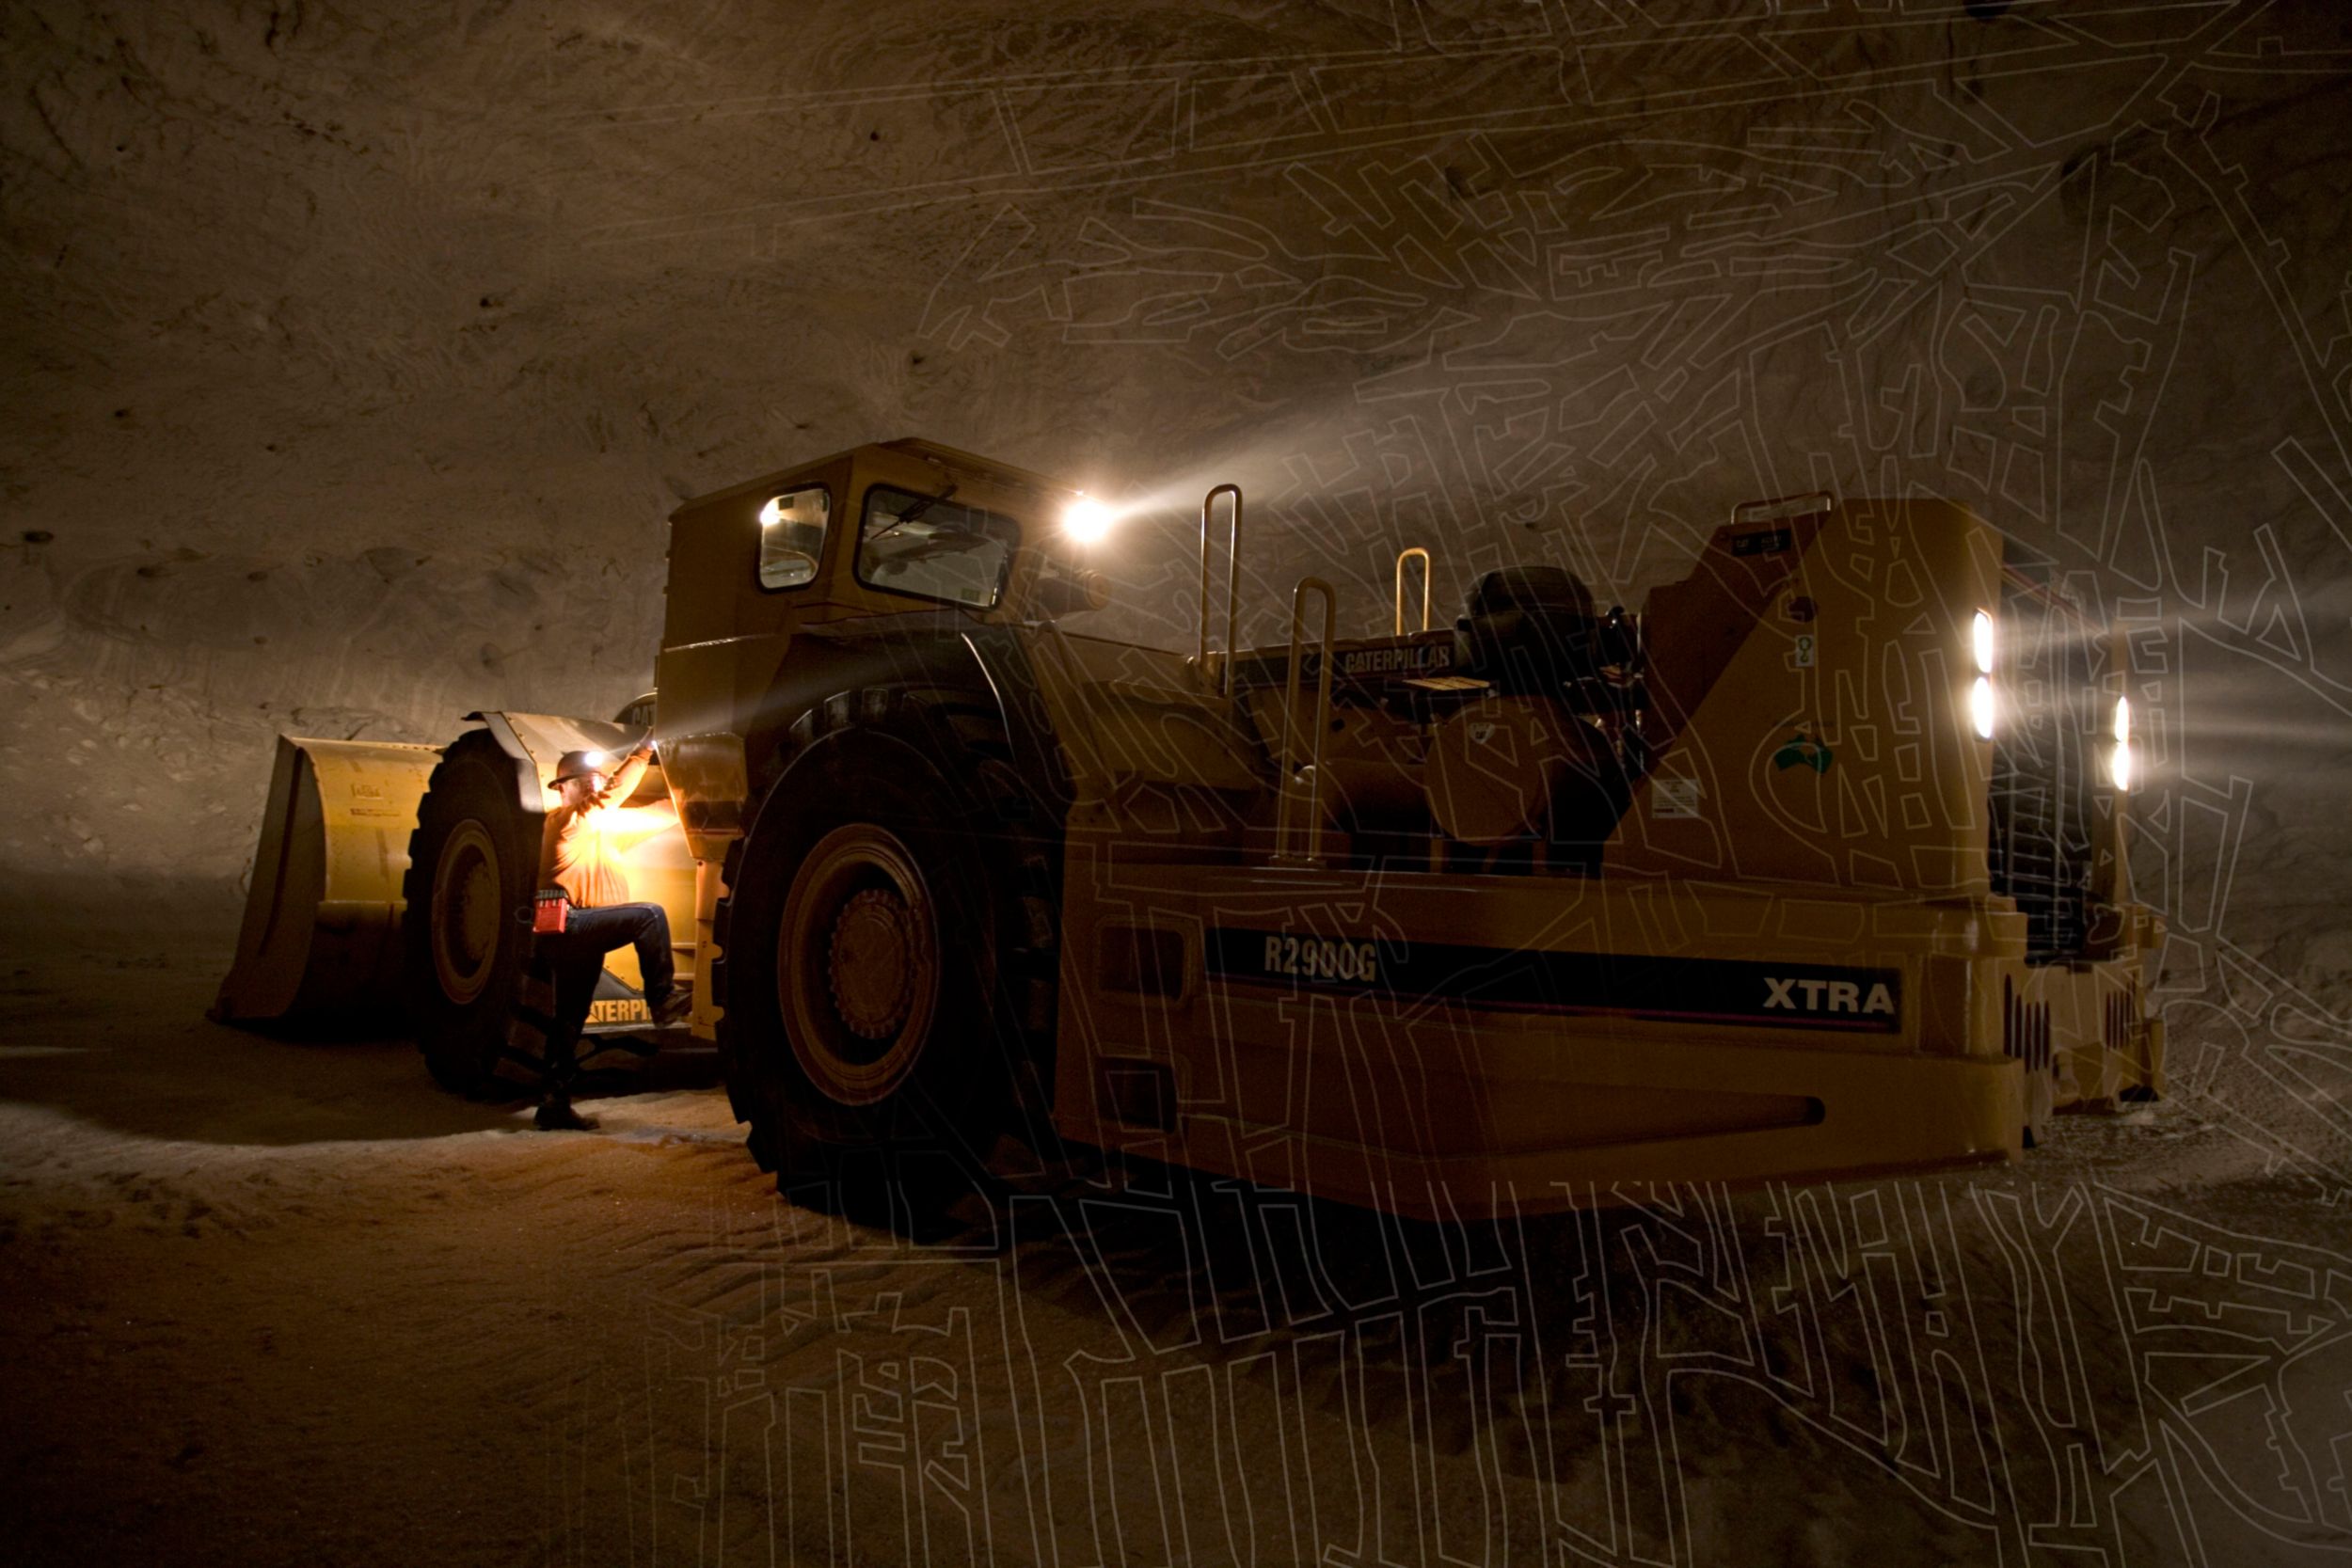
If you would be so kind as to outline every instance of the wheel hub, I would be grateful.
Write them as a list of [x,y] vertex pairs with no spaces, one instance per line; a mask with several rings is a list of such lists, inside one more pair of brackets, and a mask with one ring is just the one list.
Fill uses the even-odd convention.
[[914,991],[915,941],[905,902],[893,891],[867,888],[845,902],[834,926],[829,953],[828,978],[834,1006],[849,1029],[868,1041],[887,1039],[905,1021]]
[[496,893],[492,870],[481,858],[471,859],[458,895],[458,911],[452,937],[464,960],[475,966],[495,940]]
[[795,873],[777,927],[774,975],[778,1011],[790,1050],[813,1090],[840,1106],[868,1106],[887,1100],[915,1069],[935,1028],[941,980],[938,911],[919,862],[899,836],[880,824],[850,821],[823,835],[808,851]]
[[444,843],[436,867],[431,900],[431,947],[436,974],[445,997],[455,1006],[469,1006],[486,986],[498,950],[501,870],[493,839],[479,821],[469,819],[458,823]]

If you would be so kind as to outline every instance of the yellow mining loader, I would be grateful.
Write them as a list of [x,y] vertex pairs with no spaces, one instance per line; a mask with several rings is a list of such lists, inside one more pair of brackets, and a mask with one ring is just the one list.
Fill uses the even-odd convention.
[[[1343,637],[1331,585],[1300,579],[1279,645],[1238,647],[1245,498],[1230,484],[1203,498],[1196,642],[1172,650],[1084,636],[1060,623],[1105,600],[1093,555],[1118,546],[1106,509],[1053,480],[924,441],[865,446],[694,500],[674,514],[653,729],[693,881],[673,916],[695,986],[691,1034],[715,1043],[753,1153],[786,1186],[934,1200],[1017,1144],[1069,1141],[1424,1217],[1603,1203],[1629,1183],[1820,1176],[2015,1158],[2056,1111],[2159,1095],[2164,1044],[2142,981],[2161,924],[2130,895],[2125,838],[2133,752],[2119,649],[1979,516],[1944,501],[1796,498],[1742,505],[1639,613],[1599,609],[1571,573],[1536,564],[1483,573],[1452,625],[1432,623],[1428,552],[1401,554],[1387,635]],[[462,823],[488,827],[490,783],[444,806],[462,751],[511,784],[516,750],[476,731],[437,763],[405,872],[408,989],[430,1042],[460,977],[506,984],[471,932],[515,928],[521,884],[482,875]]]

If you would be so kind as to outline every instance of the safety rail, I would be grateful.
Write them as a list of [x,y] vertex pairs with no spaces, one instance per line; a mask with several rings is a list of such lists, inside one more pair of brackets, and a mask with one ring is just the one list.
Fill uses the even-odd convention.
[[1243,493],[1238,483],[1223,483],[1209,489],[1201,504],[1200,556],[1200,595],[1196,667],[1205,682],[1208,672],[1212,513],[1217,497],[1230,494],[1232,500],[1228,536],[1227,626],[1221,694],[1230,698],[1233,693],[1234,666],[1237,650],[1239,569],[1243,534]]
[[1399,552],[1395,566],[1394,590],[1394,635],[1405,636],[1405,597],[1406,565],[1408,559],[1418,557],[1421,563],[1421,632],[1428,632],[1430,626],[1432,574],[1431,555],[1427,549],[1420,546],[1408,546]]
[[[1320,800],[1324,739],[1329,721],[1333,656],[1336,627],[1336,593],[1328,581],[1309,575],[1300,578],[1295,588],[1291,611],[1275,841],[1275,860],[1309,864],[1317,863],[1321,827]],[[1295,794],[1295,750],[1299,730],[1298,708],[1305,596],[1311,591],[1322,594],[1323,626],[1320,646],[1316,704],[1312,722],[1308,728],[1311,736],[1308,805],[1309,851],[1294,856],[1290,849]]]

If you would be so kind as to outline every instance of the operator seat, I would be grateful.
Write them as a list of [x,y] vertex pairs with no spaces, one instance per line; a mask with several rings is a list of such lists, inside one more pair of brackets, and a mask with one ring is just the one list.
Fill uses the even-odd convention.
[[1597,617],[1588,587],[1570,571],[1553,565],[1522,565],[1487,572],[1475,580],[1456,628],[1456,665],[1489,684],[1497,697],[1557,714],[1553,741],[1565,751],[1565,765],[1551,784],[1544,832],[1552,863],[1597,875],[1600,852],[1629,801],[1633,784],[1629,758],[1618,748],[1624,715],[1622,680],[1613,683],[1602,672],[1629,670],[1639,661],[1638,641],[1622,610]]
[[1565,568],[1541,564],[1506,567],[1482,574],[1471,586],[1463,617],[1456,623],[1457,664],[1504,695],[1558,697],[1568,684],[1597,676],[1600,666],[1617,660],[1607,623],[1594,616],[1592,594],[1581,579]]

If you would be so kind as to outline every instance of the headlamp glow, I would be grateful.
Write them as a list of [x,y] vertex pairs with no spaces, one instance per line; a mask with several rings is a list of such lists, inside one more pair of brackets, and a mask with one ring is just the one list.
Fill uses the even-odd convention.
[[1989,676],[1980,674],[1974,681],[1970,696],[1970,711],[1975,731],[1979,737],[1988,740],[1994,738],[1995,719],[1995,701],[1993,686]]
[[2116,790],[2128,792],[2132,785],[2135,761],[2131,744],[2130,705],[2127,697],[2118,696],[2112,721],[2113,745],[2109,760],[2110,777]]
[[1079,493],[1064,511],[1062,520],[1065,531],[1073,541],[1082,544],[1090,544],[1102,538],[1108,531],[1115,519],[1112,511],[1099,500]]
[[1979,673],[1988,676],[1994,673],[1995,647],[1995,626],[1993,616],[1987,611],[1980,610],[1975,613],[1972,628],[1972,641],[1975,662]]

